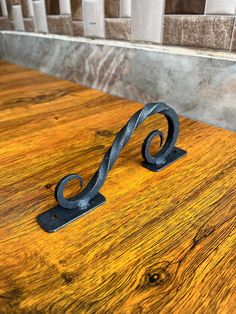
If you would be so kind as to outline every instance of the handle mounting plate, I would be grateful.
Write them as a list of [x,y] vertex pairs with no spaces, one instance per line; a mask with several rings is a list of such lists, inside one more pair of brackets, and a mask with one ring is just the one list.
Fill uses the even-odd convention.
[[173,153],[165,158],[165,163],[157,165],[148,163],[149,162],[143,161],[142,164],[143,166],[148,169],[154,172],[158,172],[162,170],[163,169],[186,155],[187,155],[187,152],[184,150],[177,147],[174,147]]
[[90,200],[88,207],[85,209],[77,208],[72,210],[70,209],[66,209],[60,206],[59,205],[37,216],[37,221],[42,228],[46,231],[51,233],[56,231],[62,228],[68,224],[74,221],[80,217],[84,215],[90,211],[104,204],[106,200],[104,196],[102,194],[98,193],[92,200]]

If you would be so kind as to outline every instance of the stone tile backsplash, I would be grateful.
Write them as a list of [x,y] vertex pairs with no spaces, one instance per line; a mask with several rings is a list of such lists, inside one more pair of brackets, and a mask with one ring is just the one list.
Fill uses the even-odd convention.
[[127,40],[131,40],[131,23],[130,19],[124,18],[108,18],[105,20],[106,24],[106,36],[108,39]]
[[170,16],[165,16],[164,25],[164,35],[163,42],[164,44],[173,45],[195,47],[206,48],[221,49],[225,49],[229,50],[230,48],[231,41],[234,24],[234,17],[228,16],[206,16],[200,15],[190,16],[182,15],[174,16],[168,15]]
[[[171,45],[236,51],[236,28],[235,24],[236,4],[236,0],[136,0],[90,0],[91,9],[84,12],[98,12],[98,3],[100,4],[99,11],[101,14],[101,2],[104,2],[105,32],[105,36],[99,36],[100,32],[91,32],[95,35],[90,37],[97,37],[118,40],[145,42],[150,43]],[[82,5],[88,0],[63,0],[63,2],[58,0],[36,0],[45,4],[47,19],[47,28],[49,33],[72,36],[83,36],[88,33],[87,29],[89,24],[96,28],[97,19],[94,14],[89,14],[89,18],[83,18],[83,14]],[[37,32],[32,11],[29,6],[33,4],[32,0],[0,0],[0,30],[16,30],[17,24],[12,15],[12,5],[21,5],[21,9],[23,14],[25,32]],[[63,14],[62,4],[67,5],[70,9],[70,14]],[[122,11],[124,7],[127,12],[132,12],[123,16]],[[86,20],[86,28],[84,24],[84,19]],[[8,13],[4,8],[4,3]]]
[[73,28],[71,16],[63,15],[62,16],[52,15],[53,16],[48,16],[47,18],[49,33],[55,34],[68,35],[73,35]]
[[12,29],[10,27],[9,19],[6,17],[0,17],[0,30],[8,30]]
[[236,51],[236,21],[235,19],[235,23],[234,27],[232,40],[231,45],[231,49],[232,51]]

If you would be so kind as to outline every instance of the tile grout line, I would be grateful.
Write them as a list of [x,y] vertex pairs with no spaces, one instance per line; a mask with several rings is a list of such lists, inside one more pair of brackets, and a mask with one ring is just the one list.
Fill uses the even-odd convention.
[[234,24],[232,32],[231,42],[230,47],[230,51],[233,51],[233,48],[234,34],[236,26],[236,16],[235,14],[234,20]]

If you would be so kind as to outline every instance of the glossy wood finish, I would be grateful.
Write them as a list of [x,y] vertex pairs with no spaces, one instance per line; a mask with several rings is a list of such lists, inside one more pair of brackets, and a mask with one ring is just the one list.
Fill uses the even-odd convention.
[[[1,134],[0,241],[0,305],[1,313],[185,313],[236,313],[235,269],[236,255],[235,209],[236,197],[236,171],[235,167],[236,137],[234,133],[182,118],[180,119],[181,129],[178,146],[189,151],[187,156],[159,173],[151,172],[141,166],[141,142],[150,131],[159,127],[165,130],[165,121],[159,116],[152,117],[137,130],[127,147],[123,150],[101,191],[108,198],[106,203],[55,234],[49,234],[43,231],[36,222],[37,215],[56,204],[52,193],[58,179],[69,173],[80,173],[87,181],[97,168],[106,150],[111,144],[115,135],[133,113],[140,108],[141,104],[117,98],[8,63],[0,62],[0,130]],[[70,191],[75,192],[77,188],[73,186]]]

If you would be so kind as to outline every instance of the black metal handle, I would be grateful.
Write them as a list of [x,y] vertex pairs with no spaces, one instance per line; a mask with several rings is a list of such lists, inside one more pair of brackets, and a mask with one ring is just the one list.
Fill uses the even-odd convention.
[[[128,122],[118,133],[112,145],[105,154],[100,166],[82,192],[72,199],[66,199],[63,194],[66,184],[72,180],[78,179],[82,187],[84,181],[79,175],[73,174],[68,175],[60,180],[57,185],[55,191],[55,197],[60,205],[38,216],[37,220],[42,227],[47,231],[51,232],[59,229],[73,220],[84,214],[92,209],[101,205],[105,202],[105,198],[99,192],[106,179],[108,173],[114,164],[122,149],[128,142],[133,133],[140,124],[149,117],[157,113],[164,115],[168,122],[168,135],[163,146],[164,134],[159,130],[152,131],[146,138],[142,146],[142,153],[144,160],[143,165],[147,168],[153,171],[159,171],[171,163],[184,156],[186,152],[179,148],[175,147],[179,132],[179,121],[176,112],[170,107],[163,103],[149,103],[133,115]],[[151,141],[158,135],[161,140],[161,148],[158,153],[152,156],[150,152]]]

